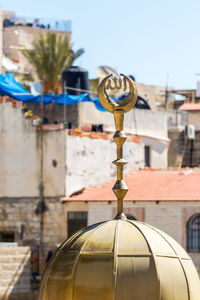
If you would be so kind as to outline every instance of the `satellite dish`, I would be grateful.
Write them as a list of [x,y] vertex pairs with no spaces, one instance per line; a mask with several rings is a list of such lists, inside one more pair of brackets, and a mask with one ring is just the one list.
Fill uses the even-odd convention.
[[119,77],[119,75],[115,70],[108,66],[99,66],[96,70],[96,71],[98,78],[103,78],[111,74],[112,74],[117,77]]
[[30,87],[31,93],[33,96],[38,96],[42,94],[42,86],[40,82],[33,82]]

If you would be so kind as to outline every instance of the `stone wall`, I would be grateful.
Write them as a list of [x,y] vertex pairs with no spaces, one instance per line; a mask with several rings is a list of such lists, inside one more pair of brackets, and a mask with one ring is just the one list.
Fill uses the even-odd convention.
[[[1,199],[0,204],[0,232],[13,232],[15,240],[19,245],[29,245],[34,248],[34,247],[39,245],[40,239],[40,215],[36,213],[36,209],[39,201],[37,198],[19,198],[21,199],[13,198],[7,199]],[[45,201],[47,209],[44,213],[44,229],[43,233],[44,251],[45,253],[49,250],[53,248],[58,244],[61,243],[66,236],[67,229],[66,226],[66,215],[61,202],[59,198],[46,198]]]
[[169,128],[168,134],[171,141],[170,144],[168,152],[168,166],[171,167],[181,167],[183,162],[183,157],[185,150],[185,145],[184,132],[182,128],[175,127],[173,128]]
[[0,288],[0,300],[27,300],[32,298],[30,283],[31,278],[30,263],[30,251],[29,247],[5,247],[0,245],[0,283],[1,281]]
[[189,114],[189,122],[187,123],[194,125],[196,130],[200,130],[200,111],[195,111],[193,112],[192,111],[188,112]]
[[[185,248],[186,246],[186,223],[193,214],[200,213],[200,202],[177,202],[153,201],[149,202],[133,201],[125,201],[124,206],[125,213],[133,215],[139,221],[145,222],[162,230],[171,236]],[[88,225],[102,221],[112,219],[116,213],[116,202],[73,202],[73,200],[63,203],[58,199],[52,199],[48,198],[45,200],[48,209],[44,214],[44,230],[43,234],[44,248],[44,260],[48,251],[54,249],[59,244],[67,238],[68,228],[68,224],[67,213],[74,211],[83,211],[88,212]],[[40,216],[34,213],[38,203],[37,199],[6,199],[1,200],[0,211],[0,231],[15,232],[15,240],[20,245],[30,245],[32,252],[39,245],[40,223]],[[200,254],[194,253],[192,257],[196,265],[200,268]]]
[[[137,202],[125,201],[124,207],[125,213],[132,214],[138,221],[143,221],[164,231],[174,238],[184,247],[186,247],[186,224],[190,217],[196,213],[200,213],[200,203],[196,202],[161,202],[157,201],[147,202]],[[61,203],[60,199],[46,199],[46,204],[48,209],[44,214],[44,248],[45,256],[48,250],[53,249],[65,239],[67,238],[67,212],[72,211],[88,211],[88,225],[113,218],[116,213],[116,202],[73,202],[73,198],[70,202]],[[17,244],[34,246],[39,244],[39,226],[40,217],[34,213],[38,203],[38,199],[10,199],[1,200],[0,211],[0,231],[9,231],[15,233],[15,241],[19,243]],[[200,255],[193,255],[195,261],[200,265]]]
[[188,139],[184,137],[184,130],[181,128],[175,127],[177,128],[169,128],[169,137],[171,141],[168,153],[168,163],[169,167],[198,167],[200,164],[200,132],[199,130],[195,132],[195,138],[194,140]]
[[[147,110],[137,109],[133,109],[125,114],[124,121],[124,130],[128,133],[142,135],[146,135],[150,136],[167,138],[168,136],[167,116],[166,112]],[[103,112],[96,109],[93,103],[86,103],[82,102],[84,103],[79,103],[79,127],[87,125],[96,124],[103,124],[105,131],[115,132],[114,118],[112,113],[107,112]]]
[[[116,177],[116,166],[112,164],[112,161],[116,159],[116,145],[111,136],[104,136],[108,139],[103,139],[104,135],[102,135],[102,138],[96,138],[72,136],[67,136],[66,155],[66,188],[67,196],[82,189],[103,184],[111,180]],[[136,143],[127,141],[124,146],[124,158],[129,162],[124,168],[124,173],[127,174],[144,167],[144,148],[142,143]]]
[[[130,134],[137,135],[142,137],[142,144],[150,146],[150,167],[155,168],[166,168],[168,165],[168,146],[169,142],[168,135],[167,116],[166,112],[146,110],[134,109],[127,113],[125,116],[124,124],[125,132]],[[79,103],[79,127],[89,126],[92,124],[103,124],[105,131],[110,132],[115,132],[114,120],[113,115],[108,112],[103,112],[99,111],[95,108],[93,103]]]
[[[197,213],[200,213],[200,202],[184,202],[152,201],[146,202],[138,201],[134,202],[128,201],[124,201],[124,212],[130,214],[135,217],[139,221],[146,222],[146,223],[158,228],[168,234],[172,237],[186,249],[186,229],[187,223],[191,216]],[[71,201],[65,203],[64,206],[66,211],[88,211],[88,225],[89,225],[106,220],[112,219],[116,214],[116,202],[97,201],[99,202],[74,202],[74,204],[72,199]],[[191,253],[191,256],[196,266],[200,269],[200,253]]]
[[[63,123],[64,121],[73,124],[73,128],[78,128],[79,126],[79,102],[78,104],[66,105],[59,105],[52,103],[53,104],[45,105],[44,108],[44,115],[50,124],[57,123]],[[35,115],[41,117],[41,106],[37,103],[27,103],[26,106],[33,111]]]
[[[145,99],[149,105],[152,111],[153,110],[164,110],[165,108],[165,99],[166,87],[149,85],[144,84],[140,83],[136,83],[138,89],[138,93],[141,97]],[[175,99],[174,94],[173,94],[169,92],[173,89],[168,87],[168,96],[167,107],[168,109],[172,109],[173,108],[174,100]]]
[[[4,103],[0,103],[0,147],[1,151],[0,160],[0,167],[1,171],[0,178],[0,198],[3,197],[37,197],[39,194],[38,188],[40,177],[40,133],[32,124],[32,120],[26,119],[20,107],[13,108],[11,102],[6,102]],[[60,196],[64,195],[65,158],[65,130],[55,131],[44,131],[43,135],[44,137],[44,183],[45,187],[44,192],[45,196]],[[56,167],[54,162],[54,161],[56,161]]]
[[154,169],[164,169],[168,167],[168,147],[167,143],[160,140],[150,139],[152,138],[146,138],[142,137],[141,140],[144,145],[150,147],[150,167]]
[[195,132],[195,138],[194,140],[186,139],[186,147],[183,158],[183,167],[191,164],[192,167],[196,167],[200,165],[200,130],[196,131]]

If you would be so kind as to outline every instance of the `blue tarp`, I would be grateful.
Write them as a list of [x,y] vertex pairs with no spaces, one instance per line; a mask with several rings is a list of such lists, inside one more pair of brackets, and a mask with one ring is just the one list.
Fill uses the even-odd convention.
[[0,95],[9,95],[9,96],[15,93],[15,94],[28,93],[15,79],[11,73],[7,73],[6,75],[0,74]]
[[[16,100],[28,103],[40,103],[41,101],[41,96],[34,96],[21,86],[15,79],[11,73],[7,73],[6,75],[1,74],[0,77],[0,95],[7,95],[15,99]],[[43,100],[44,104],[49,104],[54,103],[59,105],[63,104],[68,105],[74,104],[80,102],[93,102],[97,109],[101,111],[105,111],[105,110],[101,104],[99,99],[98,97],[92,98],[87,94],[76,95],[72,95],[66,94],[62,93],[64,94],[56,95],[50,94],[46,94],[43,96]]]

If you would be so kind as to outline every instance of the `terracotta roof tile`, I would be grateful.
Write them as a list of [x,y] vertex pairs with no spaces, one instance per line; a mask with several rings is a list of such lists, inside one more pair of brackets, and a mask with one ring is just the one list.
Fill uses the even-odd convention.
[[[164,170],[166,171],[158,171],[146,170],[135,172],[125,177],[125,181],[129,188],[129,190],[125,198],[125,201],[200,201],[200,170],[187,170],[183,169],[179,171]],[[87,189],[81,194],[68,198],[63,198],[62,201],[115,201],[115,197],[112,190],[115,180],[104,185],[88,189]]]
[[200,103],[185,103],[179,107],[179,110],[188,111],[200,111]]

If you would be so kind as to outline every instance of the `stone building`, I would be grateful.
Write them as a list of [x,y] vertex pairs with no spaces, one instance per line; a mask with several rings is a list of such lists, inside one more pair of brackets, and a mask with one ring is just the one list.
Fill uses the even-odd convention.
[[200,145],[200,103],[185,103],[175,112],[168,112],[168,134],[171,141],[168,154],[168,159],[169,167],[187,167],[185,166],[194,167],[198,167],[200,164],[200,151],[199,153]]
[[184,112],[188,114],[188,124],[194,125],[195,127],[195,129],[200,130],[200,103],[185,103],[179,107],[179,111],[182,112]]
[[[144,150],[146,153],[146,165],[152,168],[167,168],[168,164],[167,159],[167,153],[170,140],[168,137],[167,114],[163,111],[157,111],[138,109],[133,109],[125,115],[124,127],[126,132],[131,135],[140,138],[138,139],[144,146]],[[94,103],[86,103],[82,102],[84,103],[79,103],[68,109],[68,115],[67,120],[74,126],[84,130],[87,129],[91,129],[91,124],[103,124],[104,131],[112,133],[115,131],[113,116],[108,112],[103,112],[96,109],[94,111]]]
[[[115,157],[116,146],[112,138],[114,129],[114,122],[111,114],[99,113],[93,103],[84,103],[79,119],[80,129],[66,130],[62,123],[56,124],[46,124],[42,126],[42,132],[40,126],[35,126],[35,118],[27,115],[22,104],[7,97],[0,97],[0,147],[1,151],[0,160],[0,246],[5,242],[12,245],[17,244],[16,249],[7,250],[10,255],[5,263],[4,251],[0,248],[0,269],[3,270],[2,274],[7,277],[0,289],[0,299],[9,294],[8,300],[24,299],[19,296],[24,293],[32,300],[33,293],[29,290],[36,285],[35,280],[43,267],[50,253],[76,229],[88,224],[87,213],[84,209],[78,216],[76,212],[82,209],[82,203],[76,203],[72,210],[68,210],[68,205],[60,199],[80,194],[86,189],[105,184],[116,177],[116,169],[112,162]],[[168,143],[166,117],[165,113],[137,110],[125,120],[127,136],[127,142],[124,148],[124,157],[130,163],[124,167],[126,175],[143,168],[148,164],[158,168],[165,168],[167,164],[167,149]],[[45,209],[41,211],[41,205],[39,193],[41,170],[41,132],[43,137],[43,177]],[[94,132],[87,130],[93,122],[105,120],[104,132]],[[23,253],[27,248],[29,261],[25,264]],[[98,221],[98,207],[93,219]],[[136,127],[132,125],[139,123]],[[16,259],[17,263],[12,262]],[[84,201],[83,208],[86,204]]]
[[[0,187],[0,232],[1,240],[5,242],[11,241],[16,242],[20,245],[38,245],[40,237],[40,217],[37,213],[39,198],[40,168],[40,132],[33,124],[33,120],[25,118],[22,105],[11,101],[3,96],[0,106],[0,146],[1,150],[0,163],[1,172]],[[106,133],[78,132],[65,130],[62,124],[48,124],[43,126],[43,147],[44,155],[43,164],[44,196],[48,210],[44,214],[44,243],[46,250],[61,242],[66,236],[66,216],[61,203],[60,198],[77,192],[82,189],[95,186],[97,181],[101,185],[115,177],[116,171],[111,162],[113,154],[115,150],[115,146],[110,133]],[[135,142],[131,135],[125,151],[125,156],[130,163],[125,172],[127,174],[133,171],[144,167],[144,143]]]
[[[4,55],[10,59],[11,61],[15,62],[18,67],[18,71],[24,73],[22,72],[33,74],[33,68],[32,66],[23,55],[20,50],[21,49],[27,49],[32,50],[32,44],[33,40],[37,38],[40,34],[45,34],[50,30],[41,28],[36,28],[25,26],[10,26],[12,27],[7,27],[3,29],[3,51]],[[55,31],[51,30],[51,32],[55,32],[58,34],[65,35],[69,36],[69,39],[71,39],[71,33],[69,32]]]
[[[200,176],[200,170],[188,169],[181,169],[176,171],[164,170],[142,170],[128,175],[125,179],[129,189],[124,202],[124,211],[128,218],[144,222],[156,227],[172,236],[177,241],[188,251],[198,269],[200,270],[200,190],[199,186]],[[67,227],[68,236],[83,226],[86,226],[98,222],[111,219],[116,215],[116,200],[112,191],[113,181],[102,186],[98,186],[95,188],[87,189],[78,195],[62,199],[67,216],[68,216]]]
[[173,92],[172,94],[173,89],[172,87],[168,87],[151,85],[136,82],[137,87],[138,89],[138,93],[149,105],[152,111],[163,111],[174,108],[174,104],[175,98]]
[[[5,57],[10,61],[9,65],[14,63],[16,68],[15,72],[20,74],[29,74],[33,75],[35,72],[32,66],[28,62],[21,52],[21,49],[26,49],[33,50],[33,41],[41,34],[45,35],[48,31],[54,32],[60,35],[67,36],[71,42],[71,22],[67,20],[59,20],[43,19],[17,16],[15,12],[3,11],[1,6],[0,11],[0,27],[1,31],[0,40],[0,57],[1,63],[3,58],[5,62]],[[5,71],[13,71],[11,70],[7,70],[5,65],[3,64]]]
[[[43,238],[46,251],[62,241],[66,236],[67,217],[59,198],[78,193],[85,189],[96,186],[97,182],[102,185],[116,177],[116,167],[111,163],[115,156],[115,144],[112,139],[114,124],[111,116],[101,114],[101,118],[112,127],[106,125],[104,133],[92,132],[86,132],[79,130],[65,130],[62,124],[51,124],[43,125],[43,145],[44,155],[43,164],[44,196],[47,208],[44,214],[44,223]],[[0,104],[0,146],[1,150],[0,163],[1,172],[0,187],[0,232],[3,237],[3,241],[14,241],[21,245],[39,245],[40,235],[40,217],[37,213],[39,198],[40,170],[40,132],[37,127],[33,125],[33,120],[25,117],[20,103],[8,101],[3,97]],[[127,130],[128,138],[124,151],[125,158],[129,163],[125,168],[125,175],[145,167],[145,161],[155,168],[167,168],[167,147],[168,141],[165,120],[165,115],[156,113],[136,111],[137,118],[145,120],[138,129],[137,136]],[[85,110],[88,105],[91,121],[96,109],[93,104],[85,103]],[[151,150],[146,153],[148,144]],[[90,117],[86,114],[85,121]],[[152,127],[148,126],[154,120]]]
[[200,164],[200,130],[196,130],[195,133],[195,138],[193,139],[188,139],[185,135],[185,128],[169,128],[169,137],[171,140],[171,142],[168,153],[168,159],[169,167],[196,167],[198,168]]

